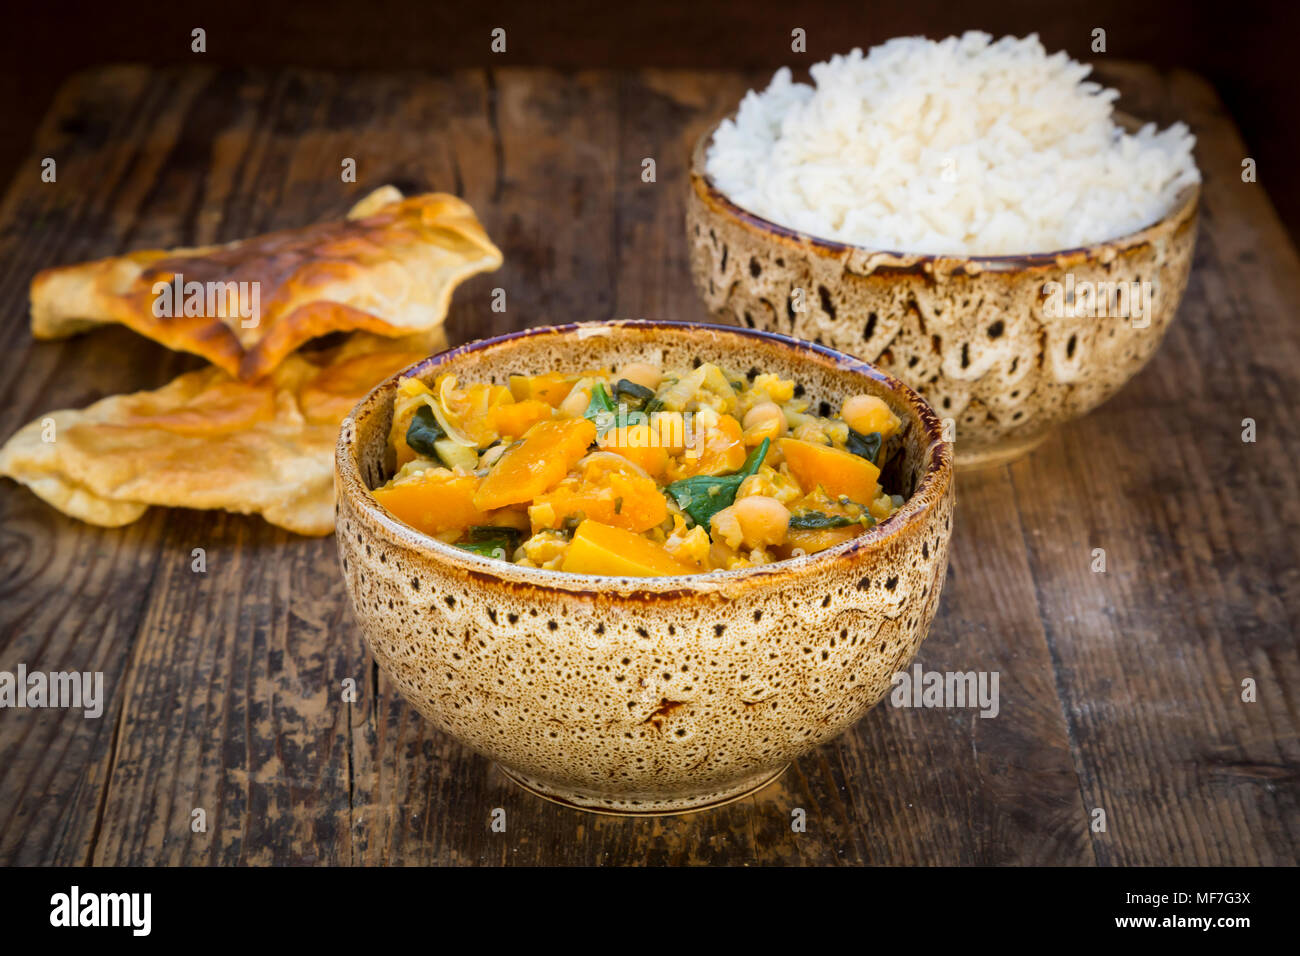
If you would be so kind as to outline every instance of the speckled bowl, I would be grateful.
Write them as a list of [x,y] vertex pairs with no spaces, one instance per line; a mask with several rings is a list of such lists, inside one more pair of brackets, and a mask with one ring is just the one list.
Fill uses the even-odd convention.
[[[951,257],[885,252],[812,237],[760,218],[734,204],[714,186],[705,171],[705,155],[714,131],[707,131],[693,153],[686,221],[693,277],[707,308],[719,319],[752,328],[778,331],[860,356],[916,387],[947,423],[945,436],[954,441],[958,468],[998,465],[1028,453],[1062,422],[1082,416],[1118,391],[1152,356],[1174,316],[1188,279],[1195,239],[1199,186],[1183,191],[1166,217],[1137,233],[1088,247],[1034,255]],[[1077,288],[1082,283],[1150,282],[1150,313],[1141,317],[1061,317],[1045,283],[1066,283],[1068,273]]]
[[792,760],[855,723],[889,690],[892,675],[908,665],[931,625],[944,579],[953,505],[952,452],[931,409],[908,386],[860,361],[826,348],[767,333],[704,325],[628,321],[541,328],[464,345],[432,357],[407,371],[428,382],[446,370],[465,380],[505,382],[508,375],[654,359],[673,366],[704,358],[740,371],[756,368],[790,376],[833,404],[855,391],[877,394],[891,403],[904,422],[899,447],[883,478],[909,498],[899,511],[866,534],[827,551],[755,569],[661,578],[587,576],[513,566],[445,545],[388,516],[369,492],[388,477],[381,471],[397,376],[375,389],[344,423],[336,456],[337,540],[346,586],[367,643],[380,666],[410,702],[442,731],[499,763],[509,777],[537,794],[583,809],[615,813],[671,813],[704,808],[740,797],[774,780]]

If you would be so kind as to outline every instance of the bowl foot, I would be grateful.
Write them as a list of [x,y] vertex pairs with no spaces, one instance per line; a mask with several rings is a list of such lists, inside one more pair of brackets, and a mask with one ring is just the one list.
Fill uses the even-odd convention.
[[740,799],[758,791],[773,782],[784,773],[788,766],[745,778],[737,784],[717,790],[660,797],[631,797],[603,794],[593,791],[577,791],[531,777],[497,764],[502,773],[519,786],[535,795],[559,804],[588,812],[624,816],[654,816],[680,814],[714,808]]
[[1029,454],[1044,442],[1051,435],[1050,431],[1025,439],[1013,440],[980,449],[963,451],[960,440],[954,444],[955,458],[955,465],[958,471],[972,471],[1009,464]]

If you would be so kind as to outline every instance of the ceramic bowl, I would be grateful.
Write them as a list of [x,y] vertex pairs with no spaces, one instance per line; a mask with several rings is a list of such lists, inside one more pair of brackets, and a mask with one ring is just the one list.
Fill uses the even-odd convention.
[[[1087,247],[1033,255],[954,257],[896,253],[819,239],[770,222],[737,206],[715,187],[705,172],[705,155],[713,128],[698,141],[692,161],[686,223],[694,283],[714,317],[750,328],[777,331],[857,355],[902,378],[922,394],[945,422],[945,436],[954,441],[959,468],[1004,464],[1029,452],[1059,424],[1083,415],[1118,391],[1152,356],[1174,316],[1189,276],[1195,239],[1199,187],[1186,188],[1165,217],[1137,233]],[[1121,288],[1130,290],[1128,306],[1117,297]]]
[[944,580],[954,498],[951,445],[941,440],[941,423],[913,389],[861,361],[823,347],[768,333],[704,325],[627,321],[540,328],[453,348],[406,370],[426,382],[447,371],[466,381],[506,382],[509,375],[655,359],[671,366],[707,359],[739,372],[756,368],[796,379],[812,395],[837,405],[844,395],[865,391],[886,399],[902,418],[901,444],[882,480],[908,497],[901,509],[867,533],[830,550],[758,568],[662,578],[587,576],[515,566],[444,545],[389,516],[369,493],[387,478],[383,463],[397,376],[376,388],[344,423],[336,455],[337,539],[344,579],[365,639],[379,665],[406,698],[441,731],[497,762],[510,778],[538,794],[583,809],[619,813],[672,813],[717,805],[770,783],[794,758],[843,732],[881,699],[928,633]]

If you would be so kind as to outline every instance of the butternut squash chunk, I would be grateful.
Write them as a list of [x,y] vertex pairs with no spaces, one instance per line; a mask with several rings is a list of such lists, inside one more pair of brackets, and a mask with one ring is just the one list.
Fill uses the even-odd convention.
[[561,528],[565,519],[578,515],[633,532],[644,532],[665,521],[668,515],[666,500],[653,481],[641,476],[613,471],[600,476],[597,480],[566,478],[553,490],[537,497],[528,512],[535,532],[544,528],[556,529]]
[[636,576],[677,575],[694,573],[696,569],[674,558],[660,545],[635,533],[591,520],[585,520],[578,527],[563,560],[562,571],[574,573],[619,576]]
[[723,414],[719,418],[716,425],[707,428],[700,425],[697,418],[690,445],[682,458],[669,463],[669,477],[674,481],[698,475],[721,475],[735,472],[744,465],[749,450],[744,443],[743,430],[739,421],[730,415]]
[[793,529],[788,532],[786,543],[777,551],[783,557],[791,557],[796,550],[809,554],[825,550],[864,533],[866,529],[859,524],[845,527],[818,529]]
[[471,526],[491,523],[488,514],[475,504],[475,495],[481,479],[474,475],[460,475],[439,469],[429,469],[397,484],[375,489],[372,493],[377,501],[396,517],[416,529],[431,535],[463,530]]
[[491,510],[513,504],[527,502],[555,486],[584,455],[596,436],[596,425],[585,419],[545,420],[534,425],[525,433],[522,443],[507,450],[482,482],[474,498],[474,505],[482,510]]
[[494,406],[488,413],[492,428],[501,436],[512,440],[521,436],[537,422],[549,419],[553,416],[553,407],[546,402],[536,399],[524,399]]
[[649,421],[610,429],[599,441],[601,448],[618,454],[639,467],[656,479],[661,479],[665,474],[668,463],[668,452],[658,432]]
[[511,392],[518,402],[533,399],[545,402],[554,408],[558,406],[568,394],[578,377],[557,372],[552,372],[533,376],[512,375],[509,380]]
[[820,485],[830,496],[837,497],[843,495],[860,504],[869,505],[879,493],[877,486],[880,470],[867,459],[833,447],[790,438],[782,438],[779,443],[789,469],[806,493],[810,493]]

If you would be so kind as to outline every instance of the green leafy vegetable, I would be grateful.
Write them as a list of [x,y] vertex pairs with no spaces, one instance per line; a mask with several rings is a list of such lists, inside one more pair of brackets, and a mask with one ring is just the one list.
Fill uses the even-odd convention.
[[468,528],[467,534],[469,541],[478,541],[491,540],[503,537],[510,539],[517,544],[523,538],[523,532],[514,527],[489,525],[489,526],[474,525]]
[[509,560],[522,538],[522,532],[516,528],[504,526],[471,526],[467,532],[467,540],[457,543],[456,547],[487,557]]
[[[603,436],[611,429],[644,423],[648,419],[644,411],[628,411],[625,404],[616,404],[603,382],[593,385],[590,403],[583,416],[596,424],[598,438]],[[626,384],[635,388],[641,387],[621,379],[617,389]],[[652,395],[647,388],[642,390]]]
[[602,413],[612,415],[615,410],[615,404],[606,386],[598,382],[592,388],[590,402],[583,416],[589,420],[596,421]]
[[757,472],[767,454],[770,444],[770,439],[765,438],[759,447],[750,453],[740,471],[731,475],[717,476],[697,476],[680,480],[668,485],[666,490],[673,496],[679,507],[697,523],[707,528],[712,516],[734,503],[736,493],[743,481]]
[[495,558],[499,560],[508,560],[512,552],[509,539],[503,537],[481,541],[463,542],[456,543],[455,547],[486,557]]
[[664,407],[664,403],[659,398],[655,397],[648,400],[644,406],[643,411],[647,414],[662,411]]
[[446,437],[446,433],[438,423],[431,408],[427,405],[421,405],[412,418],[406,433],[406,442],[412,449],[424,457],[437,458],[436,442]]
[[789,523],[790,528],[796,530],[816,530],[845,527],[868,522],[874,525],[874,520],[868,515],[864,515],[862,519],[855,519],[841,515],[829,515],[819,512],[810,511],[792,516]]
[[615,395],[628,397],[634,400],[639,404],[646,401],[654,399],[655,395],[654,390],[625,379],[620,379],[614,386]]
[[617,408],[609,391],[604,384],[598,382],[592,387],[591,396],[588,407],[584,413],[584,417],[596,424],[598,437],[602,437],[605,433],[619,424]]
[[883,436],[879,431],[864,435],[850,428],[846,446],[847,450],[856,455],[865,458],[873,464],[878,464],[878,458],[883,442]]

